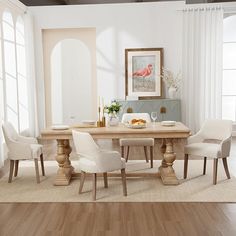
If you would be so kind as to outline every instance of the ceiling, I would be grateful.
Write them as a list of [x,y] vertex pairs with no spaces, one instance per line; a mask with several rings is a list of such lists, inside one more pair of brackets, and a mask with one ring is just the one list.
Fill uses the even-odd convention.
[[[151,2],[170,1],[177,1],[175,0],[19,0],[23,3],[28,6],[35,6],[54,5],[63,5],[82,4],[95,4],[114,3],[123,3],[142,2]],[[235,2],[236,0],[185,0],[187,4],[201,3],[205,3],[224,2]]]

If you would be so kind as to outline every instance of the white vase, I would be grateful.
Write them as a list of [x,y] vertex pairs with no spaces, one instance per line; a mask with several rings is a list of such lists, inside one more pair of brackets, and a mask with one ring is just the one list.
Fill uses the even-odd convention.
[[176,98],[176,92],[177,92],[176,88],[171,86],[171,88],[170,86],[168,90],[169,98],[173,99]]
[[113,114],[109,116],[109,118],[108,122],[109,126],[118,126],[119,122],[119,117],[115,114]]

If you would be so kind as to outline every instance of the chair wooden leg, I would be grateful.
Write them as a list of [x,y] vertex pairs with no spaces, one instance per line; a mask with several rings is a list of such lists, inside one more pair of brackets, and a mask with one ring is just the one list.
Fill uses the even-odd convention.
[[206,169],[207,157],[204,157],[204,162],[203,171],[203,175],[207,174],[206,173]]
[[188,163],[188,158],[189,160],[188,154],[185,154],[184,163],[184,179],[188,178],[187,177]]
[[147,148],[148,147],[144,146],[144,150],[146,162],[148,163],[149,162],[148,157]]
[[95,201],[96,199],[96,191],[97,179],[97,175],[98,174],[94,173],[92,179],[93,177],[93,183],[92,196],[92,200]]
[[121,146],[121,155],[124,159],[124,146]]
[[38,159],[34,159],[35,165],[36,179],[37,183],[40,183],[39,168],[38,165]]
[[225,171],[227,178],[230,179],[230,175],[227,162],[227,158],[225,157],[226,158],[222,158]]
[[127,163],[129,155],[129,150],[130,148],[131,147],[127,146],[127,149],[126,160]]
[[154,155],[153,150],[153,146],[150,146],[150,158],[151,164],[151,168],[153,168],[153,153]]
[[19,160],[15,160],[15,166],[14,177],[17,177],[18,172]]
[[218,160],[219,159],[215,158],[213,164],[213,184],[216,185],[217,181],[217,174],[218,164]]
[[104,187],[107,188],[108,188],[108,182],[107,173],[103,173],[104,181]]
[[127,196],[127,189],[126,180],[126,176],[125,169],[121,169],[122,182],[123,188],[123,195],[126,196]]
[[44,161],[43,158],[43,154],[40,155],[41,168],[42,172],[42,176],[45,176]]
[[86,172],[82,171],[81,170],[80,180],[79,193],[80,195],[82,192],[83,187],[86,174]]
[[8,183],[11,183],[12,181],[14,166],[14,160],[10,160],[10,167],[9,176]]

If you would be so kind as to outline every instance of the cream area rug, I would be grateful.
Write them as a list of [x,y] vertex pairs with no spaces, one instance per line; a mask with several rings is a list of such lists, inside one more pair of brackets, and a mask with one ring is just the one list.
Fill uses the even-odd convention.
[[[236,202],[236,178],[232,175],[230,180],[227,179],[223,168],[222,161],[219,162],[218,169],[218,181],[217,185],[212,185],[212,161],[208,161],[207,166],[207,174],[204,176],[202,175],[203,161],[199,160],[190,160],[188,170],[189,175],[187,180],[183,180],[182,176],[183,172],[183,161],[177,160],[174,165],[177,175],[180,180],[180,185],[176,186],[167,186],[163,185],[161,179],[157,177],[145,177],[127,178],[128,197],[123,197],[121,178],[112,177],[108,178],[108,188],[103,188],[103,178],[98,178],[97,189],[97,201],[100,202]],[[79,182],[79,178],[72,180],[70,186],[54,186],[53,183],[57,169],[57,165],[55,161],[45,161],[45,165],[46,177],[41,177],[41,184],[36,184],[35,177],[34,164],[30,161],[20,162],[18,177],[14,178],[11,184],[7,183],[8,175],[0,179],[0,202],[90,202],[92,198],[92,180],[88,177],[85,181],[82,195],[78,195]],[[157,172],[160,161],[154,161],[154,169],[150,169],[149,164],[142,161],[129,161],[127,165],[127,172]],[[75,161],[72,163],[76,170],[78,170],[78,163]]]

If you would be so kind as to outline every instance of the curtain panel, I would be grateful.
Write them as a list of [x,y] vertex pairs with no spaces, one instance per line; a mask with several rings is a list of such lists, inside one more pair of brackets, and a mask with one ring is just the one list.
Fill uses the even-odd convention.
[[221,104],[222,84],[223,38],[223,9],[220,7],[205,7],[203,8],[188,8],[183,10],[183,45],[182,64],[183,66],[182,71],[183,75],[182,86],[182,113],[183,121],[189,126],[193,133],[197,132],[200,128],[205,119],[216,118],[221,119]]

